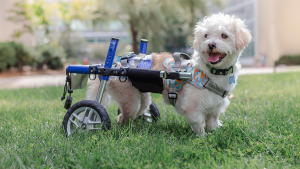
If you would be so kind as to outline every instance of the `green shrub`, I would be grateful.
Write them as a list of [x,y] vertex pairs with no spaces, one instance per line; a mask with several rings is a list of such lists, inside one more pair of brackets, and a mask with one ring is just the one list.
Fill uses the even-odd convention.
[[275,66],[282,65],[290,65],[288,66],[296,65],[300,65],[300,55],[286,55],[281,57],[275,62]]
[[20,43],[10,42],[6,42],[8,43],[0,43],[0,72],[5,70],[9,67],[17,67],[19,71],[22,71],[22,67],[25,65],[29,65],[41,69],[45,63],[50,69],[59,69],[63,68],[63,64],[61,60],[62,58],[66,57],[66,55],[63,49],[55,46],[49,45],[39,45],[35,47],[29,47],[24,45]]
[[63,68],[63,64],[61,60],[62,58],[66,57],[66,55],[63,49],[55,46],[49,45],[39,45],[35,47],[35,49],[38,53],[40,55],[35,55],[35,59],[37,63],[37,67],[40,68],[45,64],[51,69],[59,69]]
[[9,43],[14,50],[15,52],[16,65],[19,71],[22,71],[22,67],[25,65],[28,65],[32,62],[34,62],[34,58],[31,57],[30,53],[26,47],[21,43],[9,42],[8,45]]
[[15,51],[9,43],[0,43],[0,72],[3,71],[4,71],[9,67],[14,66],[16,64]]

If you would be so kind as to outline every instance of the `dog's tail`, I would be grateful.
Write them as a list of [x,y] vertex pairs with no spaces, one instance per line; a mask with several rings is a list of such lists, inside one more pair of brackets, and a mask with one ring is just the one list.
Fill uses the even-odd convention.
[[162,53],[154,53],[150,54],[153,55],[153,63],[152,70],[157,70],[166,71],[166,67],[163,64],[164,61],[168,58],[172,58],[172,54],[170,53],[164,52]]

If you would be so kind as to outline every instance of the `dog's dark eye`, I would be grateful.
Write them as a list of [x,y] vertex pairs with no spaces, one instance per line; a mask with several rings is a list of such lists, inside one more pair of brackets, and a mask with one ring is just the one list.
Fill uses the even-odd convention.
[[223,32],[221,36],[223,39],[227,39],[229,37],[225,34]]
[[208,34],[205,34],[204,37],[207,38],[208,36]]

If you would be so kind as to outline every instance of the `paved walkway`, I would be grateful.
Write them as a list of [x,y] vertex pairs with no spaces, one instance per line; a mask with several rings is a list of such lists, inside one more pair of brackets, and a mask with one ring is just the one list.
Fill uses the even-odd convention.
[[9,89],[26,88],[30,88],[48,86],[63,86],[65,82],[66,76],[65,74],[60,74],[62,75],[41,75],[25,76],[21,76],[5,78],[0,78],[0,89]]
[[[0,78],[0,89],[9,89],[26,88],[30,88],[48,86],[63,86],[65,83],[66,74],[59,74],[57,75],[42,75],[24,76],[12,77],[4,78]],[[273,68],[265,67],[267,68],[242,68],[239,75],[258,74],[267,74],[274,73],[274,69],[276,73],[282,72],[286,72],[299,71],[300,73],[300,66],[291,66],[287,67],[277,67],[276,70]]]

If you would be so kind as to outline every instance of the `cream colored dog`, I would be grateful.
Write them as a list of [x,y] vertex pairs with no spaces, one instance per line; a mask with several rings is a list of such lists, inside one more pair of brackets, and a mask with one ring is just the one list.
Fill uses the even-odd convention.
[[[200,69],[210,80],[213,84],[231,93],[235,87],[241,65],[238,61],[244,48],[251,41],[251,35],[249,31],[241,20],[233,16],[221,14],[215,14],[206,18],[201,22],[197,23],[194,32],[194,53],[191,61],[196,69]],[[227,97],[224,98],[207,89],[199,89],[189,83],[185,83],[182,88],[178,93],[175,108],[178,113],[185,116],[187,121],[191,124],[193,130],[199,135],[205,135],[205,127],[209,130],[213,130],[222,125],[219,119],[219,115],[225,112],[227,107],[230,103]],[[112,99],[116,101],[122,113],[118,117],[118,122],[125,122],[130,119],[134,119],[138,116],[143,114],[148,108],[151,102],[151,98],[150,93],[141,93],[135,88],[131,86],[130,82],[120,83],[118,79],[110,78],[107,84],[106,93],[110,95]],[[152,70],[166,70],[163,62],[168,58],[173,56],[168,53],[154,53]],[[229,69],[232,65],[233,71],[226,75],[217,75],[212,73],[211,68],[222,70]],[[98,81],[95,88],[90,88],[87,93],[87,98],[94,100],[96,96],[99,83]],[[163,98],[166,104],[169,104],[168,93],[165,89],[163,92]],[[107,99],[101,103],[105,104]]]

